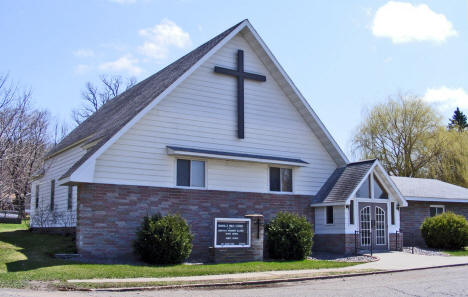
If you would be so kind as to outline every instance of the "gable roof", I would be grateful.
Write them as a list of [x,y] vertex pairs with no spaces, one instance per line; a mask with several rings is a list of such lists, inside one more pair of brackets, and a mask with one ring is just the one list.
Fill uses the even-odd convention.
[[48,154],[48,158],[78,143],[83,145],[94,144],[81,159],[76,162],[60,179],[68,178],[81,167],[94,166],[94,161],[100,153],[118,137],[120,133],[131,126],[133,121],[162,99],[167,93],[173,87],[196,69],[204,59],[206,59],[236,34],[245,28],[251,35],[245,37],[249,43],[253,43],[254,51],[262,51],[267,54],[268,60],[262,60],[270,71],[275,70],[275,79],[282,79],[281,84],[287,95],[292,101],[301,114],[335,161],[339,166],[347,163],[347,158],[304,98],[297,89],[248,21],[244,20],[225,31],[150,77],[139,83],[123,93],[107,102],[94,114],[76,128],[53,149]]
[[376,162],[376,159],[371,159],[347,164],[346,166],[337,168],[322,187],[312,201],[313,204],[318,203],[345,203],[349,197]]
[[455,185],[435,179],[400,177],[392,176],[391,178],[397,186],[402,194],[408,200],[414,200],[423,200],[431,201],[431,199],[452,200],[466,200],[468,203],[468,189],[460,186]]

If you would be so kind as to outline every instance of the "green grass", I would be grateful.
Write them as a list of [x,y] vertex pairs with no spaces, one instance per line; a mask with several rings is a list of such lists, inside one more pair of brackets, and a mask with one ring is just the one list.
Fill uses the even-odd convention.
[[462,250],[445,250],[444,252],[453,256],[468,256],[468,247],[466,247]]
[[153,266],[147,265],[85,264],[53,258],[55,253],[72,253],[75,248],[72,238],[58,235],[32,233],[27,230],[27,223],[21,224],[0,224],[0,287],[22,287],[29,286],[31,281],[59,281],[63,282],[68,279],[115,278],[156,277],[192,276],[199,275],[228,274],[234,273],[264,271],[335,268],[355,265],[358,263],[345,263],[341,262],[308,260],[296,261],[253,262],[226,264]]

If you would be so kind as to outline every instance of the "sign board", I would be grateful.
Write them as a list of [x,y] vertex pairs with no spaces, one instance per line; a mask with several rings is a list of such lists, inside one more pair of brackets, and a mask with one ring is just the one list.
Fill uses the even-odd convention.
[[215,218],[215,248],[227,248],[246,247],[250,247],[250,230],[251,220],[244,218]]

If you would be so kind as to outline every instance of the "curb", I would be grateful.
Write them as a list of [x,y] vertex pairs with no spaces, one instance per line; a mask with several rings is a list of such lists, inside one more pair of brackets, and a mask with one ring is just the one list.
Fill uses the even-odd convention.
[[213,283],[204,284],[204,283],[158,286],[136,287],[110,288],[87,289],[85,288],[80,289],[68,288],[61,288],[58,290],[67,291],[76,291],[99,292],[121,292],[140,291],[163,290],[175,289],[194,288],[230,287],[231,286],[248,286],[263,285],[279,283],[298,282],[312,280],[322,280],[342,278],[347,278],[370,275],[388,274],[401,272],[416,271],[451,267],[468,266],[468,263],[464,263],[460,264],[454,264],[438,266],[405,269],[401,269],[380,271],[335,275],[331,275],[307,277],[288,278],[268,280],[246,281],[239,282]]

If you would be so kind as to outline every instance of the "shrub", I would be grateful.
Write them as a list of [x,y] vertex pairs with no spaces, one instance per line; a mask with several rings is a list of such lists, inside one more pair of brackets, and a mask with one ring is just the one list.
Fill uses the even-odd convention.
[[185,220],[180,215],[171,215],[163,216],[157,214],[150,217],[146,216],[140,228],[137,232],[137,237],[134,243],[134,249],[136,254],[145,262],[153,264],[175,264],[180,263],[187,259],[191,252],[192,248],[192,241],[193,237]]
[[274,259],[297,260],[304,259],[310,255],[313,243],[313,229],[311,224],[307,221],[305,217],[286,212],[280,212],[266,227],[266,233],[267,245],[270,257]]
[[423,237],[427,245],[432,248],[445,249],[460,249],[468,245],[468,223],[464,216],[455,214],[450,212],[444,213],[433,217],[429,217],[425,219],[420,228]]

